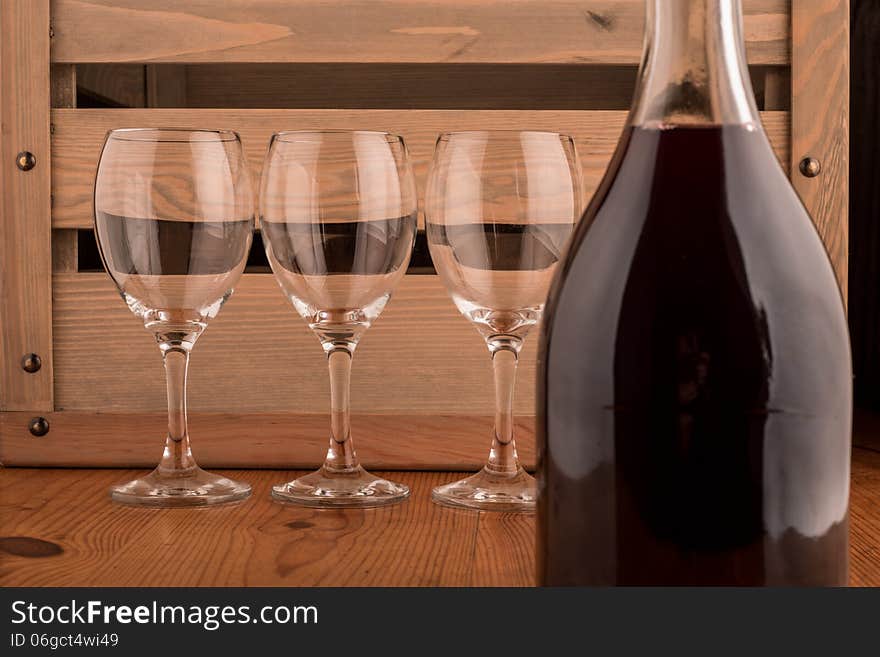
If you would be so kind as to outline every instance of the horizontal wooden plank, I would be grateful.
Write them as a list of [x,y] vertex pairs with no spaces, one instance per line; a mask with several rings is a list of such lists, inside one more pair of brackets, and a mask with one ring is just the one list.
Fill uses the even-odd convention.
[[[167,426],[165,413],[96,413],[64,411],[44,415],[50,426],[50,432],[37,439],[28,432],[31,413],[0,413],[0,464],[7,466],[47,467],[154,467],[159,459]],[[203,467],[293,468],[317,468],[326,453],[329,421],[327,414],[279,413],[196,413],[188,414],[194,454]],[[366,468],[425,470],[476,470],[486,462],[493,419],[486,415],[453,415],[431,414],[407,415],[379,415],[362,413],[352,416],[353,434],[358,454]],[[524,467],[531,469],[535,462],[533,417],[518,418],[516,428],[517,448]]]
[[[641,54],[644,0],[516,0],[394,0],[317,2],[300,0],[53,0],[53,61],[72,63],[119,62],[264,62],[579,63],[628,64],[637,62]],[[786,64],[789,60],[789,0],[745,0],[745,35],[752,64]]]
[[[584,172],[585,185],[590,196],[599,183],[617,143],[627,115],[625,111],[439,110],[313,110],[129,109],[55,109],[52,114],[54,129],[52,146],[53,168],[53,228],[92,227],[92,200],[95,170],[105,133],[112,128],[143,126],[212,127],[238,130],[257,181],[269,139],[273,132],[285,129],[378,129],[402,134],[406,140],[416,173],[418,189],[424,190],[425,177],[438,133],[450,130],[475,129],[531,129],[564,132],[575,137]],[[785,112],[765,112],[762,116],[768,134],[781,161],[789,162],[789,115]]]
[[[405,276],[381,317],[365,335],[355,355],[352,382],[352,409],[361,412],[492,414],[494,393],[489,352],[477,332],[457,311],[437,275]],[[245,274],[232,297],[193,349],[189,380],[189,401],[192,411],[234,412],[325,412],[330,402],[326,358],[318,341],[285,298],[271,274]],[[165,408],[164,376],[159,352],[154,341],[122,301],[106,273],[60,274],[54,276],[55,384],[56,410],[91,410],[136,412],[159,411]],[[533,414],[536,334],[527,340],[522,354],[515,407],[518,413]]]

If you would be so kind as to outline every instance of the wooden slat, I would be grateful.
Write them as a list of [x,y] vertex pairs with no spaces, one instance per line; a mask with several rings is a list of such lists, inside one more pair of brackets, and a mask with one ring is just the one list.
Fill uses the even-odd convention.
[[[50,174],[49,114],[50,98],[49,62],[49,0],[4,0],[0,5],[0,135],[0,294],[0,410],[51,410],[53,406],[53,367],[52,352]],[[42,368],[36,373],[26,373],[20,366],[22,355],[36,352],[42,360]],[[28,171],[19,170],[16,155],[25,150],[34,154],[37,166]]]
[[[75,108],[77,104],[77,70],[75,65],[69,64],[53,64],[50,71],[51,81],[51,107]],[[51,237],[52,253],[52,272],[76,272],[78,268],[78,231],[74,229],[61,229],[52,231]],[[50,134],[52,129],[50,124]]]
[[[145,126],[218,127],[239,130],[256,181],[259,177],[269,138],[274,131],[285,129],[378,129],[400,133],[405,137],[414,166],[419,190],[424,190],[427,169],[438,132],[460,129],[532,129],[564,132],[576,137],[588,195],[597,187],[618,141],[626,116],[625,111],[433,110],[308,110],[130,109],[90,110],[53,110],[53,182],[54,186],[53,227],[92,227],[92,200],[95,168],[107,130],[119,127]],[[781,161],[788,163],[788,113],[768,112],[763,114],[764,124]]]
[[78,231],[75,229],[61,229],[52,231],[52,268],[54,273],[63,272],[76,272],[78,269]]
[[[50,425],[50,433],[36,439],[28,430],[31,413],[0,413],[0,464],[7,466],[42,467],[154,467],[158,461],[167,427],[165,413],[98,413],[64,411],[44,414]],[[278,413],[197,413],[189,413],[189,426],[196,458],[203,467],[296,468],[317,468],[326,453],[329,421],[327,414]],[[402,415],[355,414],[352,423],[356,449],[366,468],[378,469],[476,470],[484,464],[488,453],[493,419],[484,415],[446,415],[436,414]],[[532,469],[535,462],[533,417],[517,418],[516,433],[518,453],[525,468]]]
[[768,110],[777,110],[790,111],[791,107],[791,69],[780,67],[768,67],[764,72],[764,107]]
[[[352,409],[362,412],[489,414],[493,411],[493,387],[489,353],[476,331],[457,311],[437,275],[405,276],[381,317],[365,335],[355,355],[352,382]],[[326,412],[329,398],[326,358],[318,341],[285,298],[270,274],[245,274],[232,297],[193,349],[189,380],[191,410],[246,413],[277,412]],[[54,277],[57,409],[137,412],[160,411],[166,407],[162,361],[153,338],[126,307],[106,273],[59,274]],[[529,337],[522,352],[515,409],[522,414],[533,414],[536,335]]]
[[52,107],[59,107],[72,108],[76,107],[77,73],[75,65],[61,64],[52,64],[50,70],[50,78],[51,82],[50,101]]
[[[848,270],[849,122],[849,0],[799,0],[792,3],[792,31],[793,47],[792,74],[792,177],[796,188],[820,231],[838,275],[843,294],[846,299]],[[822,169],[819,177],[807,178],[799,172],[800,161],[808,156],[819,160]]]
[[[431,487],[455,478],[456,474],[395,472],[388,475],[412,486],[412,497],[401,505],[371,510],[316,510],[278,504],[269,499],[270,485],[295,476],[291,471],[233,471],[225,474],[251,483],[254,495],[242,504],[211,509],[157,511],[112,505],[106,489],[140,474],[129,470],[42,470],[13,468],[0,471],[0,523],[6,538],[0,541],[0,586],[325,586],[340,585],[351,586],[523,586],[533,583],[534,545],[534,516],[498,515],[437,507],[428,500]],[[855,586],[879,586],[880,578],[880,453],[855,449],[851,500],[850,581]]]
[[[220,2],[194,0],[53,0],[53,62],[262,62],[577,63],[627,64],[638,63],[642,51],[643,0],[516,0],[417,0],[343,0],[319,3],[309,0],[227,0]],[[789,0],[745,0],[745,25],[750,61],[760,64],[784,64],[788,62]]]

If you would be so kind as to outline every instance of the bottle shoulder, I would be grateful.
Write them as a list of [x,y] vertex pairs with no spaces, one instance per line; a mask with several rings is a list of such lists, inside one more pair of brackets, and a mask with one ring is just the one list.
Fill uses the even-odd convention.
[[702,134],[702,146],[668,150],[658,135],[632,135],[627,150],[618,160],[575,232],[559,269],[545,312],[545,338],[563,346],[585,341],[598,349],[614,349],[621,323],[628,317],[638,317],[639,330],[649,334],[657,323],[682,325],[680,330],[718,332],[724,324],[738,325],[740,332],[771,331],[770,342],[789,334],[811,334],[793,348],[804,356],[827,341],[842,363],[848,363],[848,333],[843,305],[833,268],[815,227],[771,151],[761,152],[760,144],[725,143],[723,135]]

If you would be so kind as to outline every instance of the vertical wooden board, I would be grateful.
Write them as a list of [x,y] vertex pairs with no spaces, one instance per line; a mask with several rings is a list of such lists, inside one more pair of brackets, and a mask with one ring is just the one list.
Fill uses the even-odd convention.
[[52,267],[54,272],[72,273],[78,271],[78,231],[74,229],[60,229],[52,231]]
[[[2,126],[2,144],[0,148],[0,209],[0,262],[2,266],[0,277],[0,410],[53,410],[51,278],[51,257],[49,118],[50,101],[49,62],[49,0],[3,0],[0,4],[0,115]],[[39,354],[42,368],[37,373],[27,373],[19,366],[22,356],[29,353]],[[21,170],[17,164],[21,152],[32,152],[37,164],[29,170]]]
[[55,107],[76,108],[77,73],[76,66],[72,64],[53,64],[50,69],[51,87],[51,107]]
[[[75,108],[77,99],[77,67],[72,64],[52,64],[50,69],[51,97],[51,108]],[[61,229],[53,231],[51,235],[52,253],[52,272],[76,272],[78,268],[78,231],[74,229]],[[50,134],[55,131],[50,122]]]
[[784,67],[768,67],[764,72],[764,109],[767,111],[790,111],[791,107],[791,69]]
[[[818,227],[835,268],[844,298],[847,294],[848,271],[849,95],[849,0],[798,0],[792,3],[792,175],[794,185]],[[808,177],[801,170],[801,163],[806,158],[813,158],[821,164],[819,176]]]

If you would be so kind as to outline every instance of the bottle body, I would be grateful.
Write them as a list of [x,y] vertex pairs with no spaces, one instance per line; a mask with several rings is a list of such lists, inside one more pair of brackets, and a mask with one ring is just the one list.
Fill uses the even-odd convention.
[[755,113],[748,119],[640,120],[635,108],[618,150],[562,261],[546,308],[539,355],[537,432],[539,468],[538,533],[538,581],[545,585],[845,585],[847,581],[847,533],[851,415],[851,377],[848,329],[834,273],[815,228],[774,156]]

